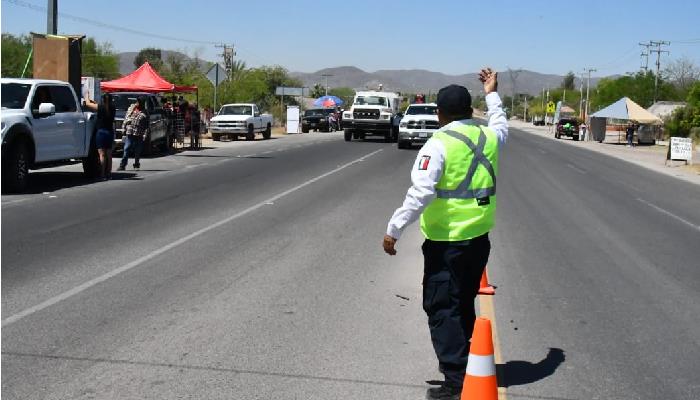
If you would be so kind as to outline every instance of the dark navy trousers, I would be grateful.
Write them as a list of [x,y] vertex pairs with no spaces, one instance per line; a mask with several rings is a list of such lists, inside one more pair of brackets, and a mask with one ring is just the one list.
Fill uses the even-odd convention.
[[446,386],[462,387],[466,368],[470,341],[475,321],[475,298],[478,292],[481,277],[488,260],[490,249],[488,233],[468,241],[460,242],[443,242],[426,240],[422,247],[424,258],[423,307],[428,317],[428,322],[433,346],[439,362],[440,370],[444,373]]

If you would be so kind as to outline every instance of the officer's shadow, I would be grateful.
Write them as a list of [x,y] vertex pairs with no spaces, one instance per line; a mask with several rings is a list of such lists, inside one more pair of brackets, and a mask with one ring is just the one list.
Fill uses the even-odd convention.
[[555,370],[565,361],[565,355],[563,350],[559,348],[550,348],[548,353],[545,358],[538,362],[534,363],[527,361],[509,361],[504,364],[500,364],[496,365],[498,381],[500,387],[508,387],[532,383],[543,379],[554,374]]

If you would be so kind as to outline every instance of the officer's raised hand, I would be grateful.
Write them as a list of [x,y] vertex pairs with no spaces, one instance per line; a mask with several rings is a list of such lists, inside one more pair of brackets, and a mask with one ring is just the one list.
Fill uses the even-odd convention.
[[395,247],[396,239],[391,236],[387,235],[385,235],[383,241],[383,248],[386,253],[390,255],[396,255],[397,251],[396,253]]
[[489,94],[489,93],[497,91],[497,72],[495,72],[489,67],[488,67],[481,70],[479,74],[479,79],[484,85],[484,90],[485,94]]

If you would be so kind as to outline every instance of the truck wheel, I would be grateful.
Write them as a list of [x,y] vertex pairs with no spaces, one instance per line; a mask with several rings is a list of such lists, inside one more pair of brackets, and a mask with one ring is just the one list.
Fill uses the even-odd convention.
[[573,138],[574,141],[579,141],[579,137],[578,135],[574,135]]
[[255,137],[254,129],[253,125],[249,125],[247,134],[246,135],[246,140],[249,141],[253,141]]
[[344,129],[344,139],[346,142],[350,142],[352,139],[352,131],[346,129],[345,131]]
[[384,142],[387,143],[391,143],[392,141],[392,133],[393,132],[389,131],[384,134]]
[[100,164],[98,152],[96,146],[94,135],[92,139],[91,139],[89,151],[87,157],[82,159],[83,172],[86,178],[90,179],[94,179],[100,176],[100,172],[101,164]]
[[263,134],[263,138],[266,140],[270,139],[271,137],[271,126],[272,125],[268,124]]
[[407,143],[403,141],[399,140],[397,143],[398,150],[399,149],[404,149],[408,148]]
[[151,139],[150,132],[146,134],[146,137],[143,143],[142,155],[149,156],[152,154],[152,144]]
[[24,140],[18,140],[7,154],[7,158],[3,159],[2,178],[3,188],[9,192],[23,192],[27,188],[29,176],[30,153],[28,143]]
[[304,133],[308,133],[309,131],[309,129],[307,128],[302,127],[301,132]]
[[211,136],[213,141],[220,141],[221,139],[221,137],[219,133],[213,133],[212,131]]

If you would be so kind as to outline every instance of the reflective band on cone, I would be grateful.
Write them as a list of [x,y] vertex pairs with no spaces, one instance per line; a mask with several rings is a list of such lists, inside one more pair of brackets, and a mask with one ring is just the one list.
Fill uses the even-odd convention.
[[497,383],[494,353],[492,338],[491,323],[487,318],[479,317],[475,322],[471,343],[461,400],[498,400],[498,387]]

